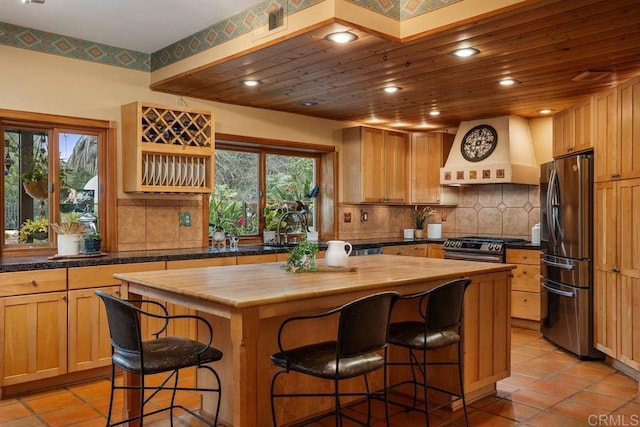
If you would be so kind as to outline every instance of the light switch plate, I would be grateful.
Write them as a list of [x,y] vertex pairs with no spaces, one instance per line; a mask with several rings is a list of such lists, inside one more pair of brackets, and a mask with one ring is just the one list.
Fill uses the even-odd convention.
[[191,213],[189,212],[178,212],[179,219],[180,223],[180,226],[189,227],[191,226]]

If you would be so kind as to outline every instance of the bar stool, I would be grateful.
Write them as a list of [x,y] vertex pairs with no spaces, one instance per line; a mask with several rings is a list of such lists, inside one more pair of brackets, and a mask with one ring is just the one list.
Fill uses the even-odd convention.
[[[207,320],[199,316],[187,315],[170,316],[163,305],[154,301],[144,300],[122,300],[101,291],[94,292],[104,301],[111,336],[112,354],[111,390],[107,422],[108,427],[120,425],[137,419],[142,427],[144,417],[164,411],[170,411],[170,425],[173,426],[173,413],[176,408],[182,409],[204,423],[212,427],[216,426],[220,409],[221,387],[219,376],[215,370],[206,364],[221,360],[223,356],[221,351],[211,346],[213,335],[212,327]],[[213,422],[182,405],[174,404],[177,390],[217,393],[217,403],[215,417]],[[117,389],[140,390],[140,415],[111,424],[114,393]],[[208,341],[201,342],[183,337],[158,337],[166,331],[171,320],[192,318],[202,323],[209,333]],[[180,369],[194,366],[211,372],[216,380],[215,388],[183,387],[178,385],[179,373]],[[142,341],[139,315],[160,319],[162,325],[159,331],[152,333],[156,338],[146,341]],[[164,390],[171,390],[171,400],[169,406],[144,413],[145,405],[158,393]],[[115,366],[126,371],[140,376],[140,386],[118,386],[115,382]],[[145,386],[145,374],[169,373],[157,387]],[[158,307],[164,314],[160,315],[144,311],[132,304],[132,302],[150,304]],[[153,391],[145,398],[145,390]]]
[[[390,386],[392,388],[407,384],[413,385],[413,402],[411,406],[395,402],[389,402],[404,407],[409,411],[414,410],[425,412],[425,424],[429,427],[429,412],[449,404],[454,401],[461,400],[464,412],[466,425],[468,426],[468,417],[464,395],[462,345],[460,333],[462,311],[465,291],[471,282],[469,278],[462,278],[445,283],[427,291],[407,296],[401,296],[400,300],[417,300],[417,308],[423,321],[406,321],[390,323],[388,340],[389,344],[408,349],[408,361],[396,362],[388,362],[388,365],[410,366],[412,379]],[[459,394],[427,383],[427,367],[434,365],[458,365]],[[428,361],[427,354],[433,350],[444,348],[450,346],[456,346],[457,352],[456,360],[434,361]],[[428,389],[437,390],[456,398],[433,408],[428,408]],[[422,387],[424,392],[424,410],[419,408],[417,399],[418,387]],[[422,359],[416,353],[422,353]]]
[[[281,368],[272,378],[271,389],[271,403],[273,426],[277,426],[276,418],[275,399],[285,397],[333,397],[335,401],[336,426],[341,426],[343,417],[362,425],[371,425],[371,395],[383,397],[385,404],[385,415],[388,426],[389,420],[386,404],[387,395],[386,374],[386,359],[387,337],[391,308],[399,294],[395,292],[383,292],[355,300],[337,308],[319,314],[292,317],[285,320],[281,325],[278,332],[278,340],[279,352],[271,356],[272,364]],[[335,340],[311,344],[293,348],[283,348],[283,336],[290,325],[297,322],[317,323],[319,319],[338,315],[338,323]],[[334,393],[276,393],[276,380],[282,375],[292,372],[333,381],[334,385]],[[367,396],[368,415],[366,424],[342,412],[340,408],[340,396]],[[360,376],[364,378],[366,393],[339,393],[339,381]],[[369,388],[367,374],[383,368],[384,385],[381,391],[372,393]]]

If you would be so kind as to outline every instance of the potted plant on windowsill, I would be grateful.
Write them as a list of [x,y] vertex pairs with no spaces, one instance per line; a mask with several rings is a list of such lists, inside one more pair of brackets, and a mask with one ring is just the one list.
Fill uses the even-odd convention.
[[85,234],[84,239],[85,253],[89,254],[100,253],[101,251],[101,247],[102,237],[99,233],[95,232],[92,232]]
[[77,255],[80,251],[80,243],[81,235],[86,228],[86,227],[83,223],[79,222],[80,213],[74,212],[64,214],[63,213],[61,223],[52,223],[51,225],[55,232],[58,234],[57,239],[58,255]]
[[46,200],[48,197],[48,158],[45,151],[44,153],[41,149],[35,149],[33,153],[33,157],[25,160],[26,171],[21,175],[23,182],[23,187],[26,193],[31,197],[37,200]]

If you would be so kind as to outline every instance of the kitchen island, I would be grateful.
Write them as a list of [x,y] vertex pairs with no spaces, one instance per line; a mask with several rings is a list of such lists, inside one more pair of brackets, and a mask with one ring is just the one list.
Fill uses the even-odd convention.
[[[298,314],[320,312],[372,293],[390,290],[408,294],[431,288],[451,279],[467,276],[473,279],[465,298],[463,329],[465,368],[465,391],[471,400],[495,391],[495,382],[510,375],[510,271],[513,265],[380,255],[350,258],[348,263],[355,271],[326,272],[291,274],[283,270],[281,263],[115,274],[123,283],[122,291],[125,298],[151,297],[194,309],[207,316],[214,326],[214,345],[224,351],[224,359],[215,365],[222,378],[223,393],[221,420],[230,425],[253,427],[271,424],[269,397],[270,382],[275,369],[270,363],[269,355],[277,350],[276,339],[278,328],[283,319]],[[278,422],[288,422],[329,410],[333,401],[317,399],[297,399],[294,405],[281,400],[278,405]],[[288,345],[329,338],[330,325],[317,325],[312,328],[301,330]],[[282,381],[284,387],[316,386],[325,388],[332,385],[295,376],[291,382]],[[129,411],[135,414],[137,398],[130,392],[125,401]],[[205,399],[202,409],[211,413],[211,403]],[[444,373],[441,380],[447,384],[450,375]],[[394,372],[390,372],[390,383],[395,383]],[[346,385],[362,387],[361,382]],[[401,317],[408,315],[404,312],[395,314]],[[382,382],[374,380],[374,388]]]

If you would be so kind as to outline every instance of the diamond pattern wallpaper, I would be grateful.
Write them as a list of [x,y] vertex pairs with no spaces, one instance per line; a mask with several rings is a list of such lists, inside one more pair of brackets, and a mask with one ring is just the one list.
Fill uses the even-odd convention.
[[[282,7],[287,16],[328,0],[266,0],[229,18],[214,24],[192,35],[151,54],[116,47],[0,22],[0,44],[20,48],[136,70],[149,72],[177,62],[230,40],[249,33],[255,28],[266,24],[269,11]],[[397,20],[404,20],[463,0],[344,0]]]

